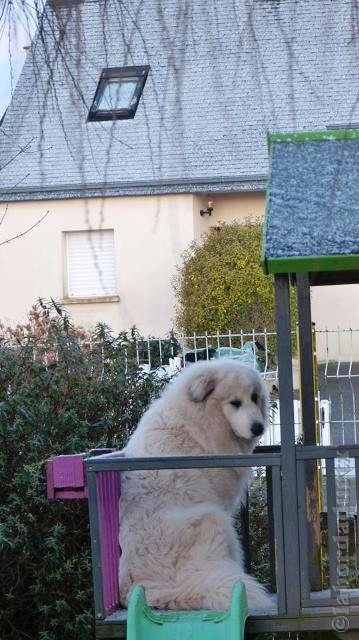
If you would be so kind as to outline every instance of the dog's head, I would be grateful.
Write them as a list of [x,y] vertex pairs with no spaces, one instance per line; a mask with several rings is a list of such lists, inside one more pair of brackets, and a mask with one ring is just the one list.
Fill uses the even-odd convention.
[[192,365],[188,381],[188,396],[193,403],[206,403],[206,411],[220,411],[235,435],[248,440],[258,440],[266,429],[268,414],[268,391],[259,373],[252,368],[232,360],[224,360],[214,361]]

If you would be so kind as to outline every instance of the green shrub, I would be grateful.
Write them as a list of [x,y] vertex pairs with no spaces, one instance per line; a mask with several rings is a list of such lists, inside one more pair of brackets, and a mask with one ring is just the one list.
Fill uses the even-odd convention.
[[173,283],[177,299],[177,310],[176,319],[179,329],[187,335],[208,331],[209,333],[245,330],[250,332],[254,327],[258,332],[264,329],[273,330],[275,325],[273,277],[264,275],[260,263],[262,228],[261,222],[248,220],[244,225],[237,222],[221,225],[219,230],[212,228],[202,237],[201,242],[194,241],[183,255],[183,263],[178,269]]
[[57,306],[41,304],[31,310],[28,323],[13,330],[0,327],[3,338],[0,348],[0,552],[1,574],[0,605],[0,637],[7,640],[89,640],[93,632],[92,589],[87,501],[50,502],[46,498],[45,463],[51,457],[59,454],[79,452],[98,447],[122,447],[150,401],[166,381],[142,373],[135,362],[135,332],[114,338],[105,326],[99,326],[93,335],[72,327],[67,316]]

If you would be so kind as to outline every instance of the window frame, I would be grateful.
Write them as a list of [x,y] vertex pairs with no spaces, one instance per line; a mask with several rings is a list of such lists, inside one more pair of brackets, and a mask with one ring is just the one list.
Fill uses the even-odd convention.
[[[121,119],[133,119],[137,110],[138,104],[144,88],[150,68],[149,65],[144,65],[140,66],[128,66],[103,68],[101,74],[95,93],[95,95],[87,119],[89,121],[111,121]],[[125,108],[119,109],[112,109],[100,110],[98,107],[108,80],[115,79],[128,79],[130,78],[137,78],[137,85],[133,95],[134,105],[129,109]]]
[[[76,228],[72,229],[67,229],[62,231],[62,243],[63,265],[62,274],[63,272],[63,297],[62,301],[64,304],[77,303],[111,302],[116,302],[120,300],[118,293],[117,257],[116,252],[116,235],[114,227],[107,227],[99,229],[80,229]],[[114,250],[113,255],[115,275],[115,287],[112,293],[97,293],[85,295],[71,294],[70,287],[69,240],[70,234],[88,234],[95,231],[106,232],[113,232],[113,244]]]

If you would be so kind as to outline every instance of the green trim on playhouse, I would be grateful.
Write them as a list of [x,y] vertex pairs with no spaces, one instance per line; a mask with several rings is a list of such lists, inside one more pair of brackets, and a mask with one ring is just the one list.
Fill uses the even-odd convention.
[[320,141],[341,140],[359,139],[359,129],[342,129],[338,130],[314,131],[291,133],[268,133],[267,136],[268,145],[279,142],[301,142]]
[[286,273],[306,272],[337,271],[359,270],[359,254],[352,255],[335,255],[313,256],[300,256],[277,258],[264,258],[261,263],[263,269],[266,274]]

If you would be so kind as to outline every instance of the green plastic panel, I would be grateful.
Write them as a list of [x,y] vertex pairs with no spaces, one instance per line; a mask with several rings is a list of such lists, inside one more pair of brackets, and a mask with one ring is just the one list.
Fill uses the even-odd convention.
[[273,258],[261,261],[263,269],[266,274],[285,273],[304,273],[324,271],[352,271],[359,270],[359,255],[349,255],[347,256],[337,255],[331,256],[317,256],[285,258]]
[[248,608],[245,588],[242,583],[237,583],[233,590],[230,610],[223,612],[207,610],[191,611],[171,611],[163,612],[152,609],[148,606],[144,588],[139,585],[135,586],[132,592],[128,608],[127,629],[127,640],[243,640],[245,623],[248,613]]
[[339,130],[313,131],[292,133],[279,133],[267,134],[267,139],[269,147],[272,143],[281,142],[298,142],[319,141],[338,140],[359,139],[359,130],[355,129],[341,129]]

